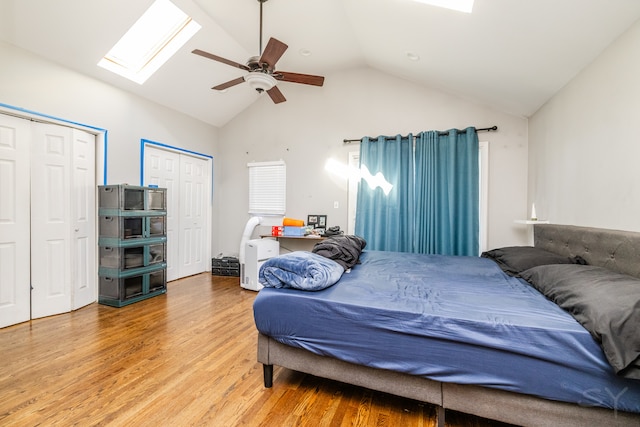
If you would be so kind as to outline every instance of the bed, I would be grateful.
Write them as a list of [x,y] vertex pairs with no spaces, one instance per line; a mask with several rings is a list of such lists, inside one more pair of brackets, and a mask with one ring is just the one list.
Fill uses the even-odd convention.
[[[628,331],[615,329],[613,334],[595,328],[598,338],[561,305],[567,303],[555,294],[565,283],[561,280],[556,288],[543,289],[551,276],[559,271],[582,284],[581,274],[620,273],[620,288],[636,292],[634,278],[640,278],[640,233],[561,225],[541,224],[534,227],[535,248],[570,261],[558,263],[546,260],[540,266],[510,273],[497,259],[392,253],[364,250],[360,256],[360,263],[345,271],[334,284],[323,289],[305,290],[267,287],[260,291],[254,303],[254,315],[258,332],[258,361],[263,364],[265,387],[271,387],[274,365],[438,405],[438,425],[444,426],[445,410],[450,409],[518,425],[640,425],[640,357],[631,363],[625,349],[618,352],[616,347]],[[635,315],[640,307],[632,305],[625,308]],[[634,340],[637,334],[633,328],[625,341]],[[596,310],[608,303],[596,303]]]

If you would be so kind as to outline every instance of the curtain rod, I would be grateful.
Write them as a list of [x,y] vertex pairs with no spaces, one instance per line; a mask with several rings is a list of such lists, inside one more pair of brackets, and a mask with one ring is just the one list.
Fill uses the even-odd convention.
[[[480,128],[476,129],[476,132],[493,131],[497,131],[498,127],[494,125],[494,126],[486,128]],[[360,139],[344,139],[342,143],[347,144],[354,142],[361,142],[362,138]],[[439,132],[439,135],[444,136],[448,135],[448,132]],[[387,139],[392,139],[395,137],[391,137]],[[369,137],[371,139],[375,139],[377,138],[373,138]],[[463,131],[461,132],[467,132],[465,131],[467,130]]]

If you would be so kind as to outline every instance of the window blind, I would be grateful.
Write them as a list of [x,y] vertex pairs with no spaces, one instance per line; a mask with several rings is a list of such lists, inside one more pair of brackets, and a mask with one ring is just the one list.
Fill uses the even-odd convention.
[[286,206],[286,166],[284,161],[275,161],[273,162],[262,162],[250,163],[247,165],[249,170],[249,213],[255,215],[284,215]]

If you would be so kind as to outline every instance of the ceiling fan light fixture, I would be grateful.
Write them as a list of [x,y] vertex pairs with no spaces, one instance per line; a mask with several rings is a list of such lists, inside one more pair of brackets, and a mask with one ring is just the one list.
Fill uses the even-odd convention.
[[267,91],[274,87],[277,83],[276,79],[270,75],[265,73],[259,72],[252,72],[244,77],[244,80],[249,83],[252,88],[259,92]]

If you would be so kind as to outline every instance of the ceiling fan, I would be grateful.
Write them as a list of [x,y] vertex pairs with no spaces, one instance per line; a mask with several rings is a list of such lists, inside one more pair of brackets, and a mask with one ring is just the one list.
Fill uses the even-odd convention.
[[248,72],[248,74],[213,87],[214,90],[223,90],[247,81],[259,94],[266,91],[273,102],[277,104],[287,100],[277,86],[278,81],[290,82],[318,86],[322,86],[325,78],[321,76],[280,71],[275,70],[276,63],[288,48],[286,44],[274,38],[270,38],[263,52],[262,49],[262,5],[268,0],[257,0],[260,4],[260,55],[251,57],[244,65],[198,49],[193,50],[192,53],[235,67]]

